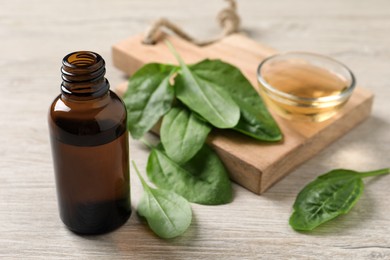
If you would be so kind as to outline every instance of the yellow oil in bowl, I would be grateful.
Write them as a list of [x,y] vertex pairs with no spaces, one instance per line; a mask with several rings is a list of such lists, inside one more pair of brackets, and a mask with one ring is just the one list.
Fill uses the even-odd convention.
[[282,117],[293,120],[299,120],[319,122],[329,119],[338,112],[341,107],[347,102],[355,86],[355,79],[351,71],[344,65],[330,58],[316,54],[298,53],[293,53],[279,54],[266,59],[259,65],[258,72],[258,80],[261,94],[270,108],[278,113]]

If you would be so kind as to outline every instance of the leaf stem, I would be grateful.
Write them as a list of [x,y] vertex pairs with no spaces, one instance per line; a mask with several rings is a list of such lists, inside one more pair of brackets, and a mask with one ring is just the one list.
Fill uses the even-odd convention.
[[359,174],[359,177],[363,178],[373,176],[388,174],[390,173],[390,168],[382,168],[384,169],[374,170],[376,171],[363,172]]
[[149,186],[147,184],[141,175],[137,166],[136,165],[134,160],[132,160],[132,163],[135,170],[141,182],[144,189],[145,190],[150,190]]
[[181,57],[171,43],[167,40],[165,42],[171,52],[175,57],[178,61],[181,66],[185,66],[184,60]]
[[143,137],[139,140],[142,142],[142,143],[150,149],[152,149],[156,147],[154,146],[148,141]]

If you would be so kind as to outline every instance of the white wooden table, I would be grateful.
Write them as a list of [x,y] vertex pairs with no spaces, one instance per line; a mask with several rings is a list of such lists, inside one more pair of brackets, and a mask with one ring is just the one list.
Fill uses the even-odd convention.
[[[168,241],[157,238],[135,213],[123,227],[106,235],[81,237],[69,232],[59,220],[47,125],[47,115],[49,104],[59,92],[61,60],[65,54],[77,50],[93,50],[104,56],[107,62],[107,76],[113,87],[123,81],[123,75],[111,65],[110,48],[113,43],[144,30],[150,21],[163,16],[179,23],[194,35],[205,39],[220,32],[214,20],[215,14],[226,4],[222,1],[182,1],[176,0],[154,1],[139,0],[93,1],[42,1],[1,0],[0,8],[0,258],[23,259],[27,258],[154,259],[328,259],[390,259],[390,176],[367,180],[365,194],[350,213],[308,234],[297,233],[288,226],[288,220],[296,194],[308,181],[333,168],[346,168],[365,170],[389,167],[390,141],[390,2],[386,0],[351,0],[239,1],[239,12],[242,17],[244,29],[255,39],[283,51],[294,50],[312,51],[329,55],[347,64],[355,73],[359,84],[372,90],[376,95],[372,116],[357,128],[310,160],[277,184],[262,196],[257,196],[234,184],[235,197],[231,204],[213,207],[192,204],[194,219],[188,231],[181,237]],[[131,158],[144,168],[148,152],[138,141],[131,141]],[[133,209],[137,206],[142,190],[139,180],[133,173],[131,179]]]

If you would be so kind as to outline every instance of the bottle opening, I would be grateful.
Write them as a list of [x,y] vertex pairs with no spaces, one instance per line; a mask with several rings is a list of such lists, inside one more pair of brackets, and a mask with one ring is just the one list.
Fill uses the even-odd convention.
[[83,67],[92,65],[98,62],[98,57],[95,53],[91,52],[77,52],[70,54],[71,55],[67,57],[67,60],[69,63],[78,67]]
[[104,66],[104,61],[100,55],[96,53],[88,51],[77,51],[79,52],[74,52],[69,54],[64,57],[63,62],[63,67],[66,67],[74,69],[85,69],[89,68],[90,70],[94,70],[95,67],[99,67]]

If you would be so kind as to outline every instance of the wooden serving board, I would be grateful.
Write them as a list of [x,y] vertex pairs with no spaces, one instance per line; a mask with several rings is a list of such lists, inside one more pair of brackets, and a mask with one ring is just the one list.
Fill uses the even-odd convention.
[[[244,187],[257,194],[261,194],[299,165],[312,157],[331,143],[348,132],[369,116],[373,101],[373,94],[365,89],[357,87],[348,102],[338,115],[331,119],[320,123],[289,121],[279,117],[270,110],[279,125],[284,135],[283,141],[276,143],[269,143],[261,142],[229,130],[215,130],[209,136],[208,141],[219,155],[230,173],[233,180]],[[143,35],[138,35],[127,39],[114,45],[112,51],[114,65],[128,75],[132,74],[144,64],[152,62],[169,63],[178,64],[164,42],[165,39],[169,40],[187,63],[194,63],[206,58],[219,59],[237,66],[251,82],[253,86],[257,86],[256,73],[257,66],[266,57],[276,53],[275,50],[258,43],[241,34],[236,34],[229,36],[218,42],[205,47],[199,47],[177,37],[163,34],[156,45],[146,45],[142,43]],[[124,92],[127,87],[127,82],[117,88],[118,92]]]

